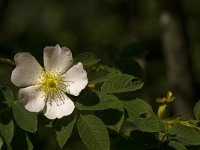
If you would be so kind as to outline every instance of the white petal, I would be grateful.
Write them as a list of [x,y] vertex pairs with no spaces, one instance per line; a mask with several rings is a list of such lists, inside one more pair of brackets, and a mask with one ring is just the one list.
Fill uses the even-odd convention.
[[56,47],[52,47],[48,46],[44,48],[44,65],[46,69],[47,67],[47,70],[54,71],[62,73],[66,72],[72,65],[73,63],[72,53],[71,52],[68,48],[64,47],[60,48],[60,46],[58,45],[54,46]]
[[73,111],[75,107],[73,101],[71,101],[71,99],[64,93],[59,93],[62,94],[62,101],[58,95],[55,99],[50,102],[47,101],[45,108],[44,113],[45,116],[50,119],[61,118],[64,116],[66,116],[70,115]]
[[67,93],[75,96],[78,96],[82,89],[84,89],[88,83],[87,73],[86,72],[83,68],[83,67],[82,63],[77,63],[79,64],[75,65],[71,68],[64,74],[62,75],[64,82],[65,86],[66,84],[66,89]]
[[39,76],[42,71],[42,68],[35,58],[29,53],[19,53],[15,55],[14,59],[16,64],[16,68],[13,71],[11,76],[11,80],[13,84],[20,87],[24,87],[28,86],[33,85],[35,84],[35,80],[37,80]]
[[30,87],[22,88],[19,90],[19,100],[23,102],[21,103],[24,103],[26,109],[31,112],[38,112],[42,110],[43,110],[44,106],[45,106],[45,102],[44,97],[42,93],[43,92],[38,91],[38,86],[28,86]]

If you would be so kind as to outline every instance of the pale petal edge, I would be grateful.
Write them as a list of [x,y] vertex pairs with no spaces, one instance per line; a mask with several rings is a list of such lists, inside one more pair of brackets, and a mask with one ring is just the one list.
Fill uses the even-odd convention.
[[[52,101],[51,103],[49,102],[46,103],[44,111],[43,111],[45,116],[49,119],[51,119],[62,118],[62,117],[70,115],[73,111],[75,107],[75,106],[72,100],[64,93],[62,93],[64,97],[64,99],[62,101],[59,99]],[[59,103],[57,102],[60,101]]]
[[31,112],[38,112],[42,111],[45,105],[45,101],[43,93],[37,90],[38,88],[38,86],[28,86],[30,87],[22,88],[19,90],[19,99],[24,105],[26,109],[27,110]]

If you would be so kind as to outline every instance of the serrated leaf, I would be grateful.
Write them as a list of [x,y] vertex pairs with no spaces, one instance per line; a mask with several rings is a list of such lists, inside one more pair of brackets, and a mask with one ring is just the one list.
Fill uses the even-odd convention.
[[144,101],[139,99],[134,99],[136,100],[127,101],[123,101],[125,109],[127,110],[128,116],[128,121],[132,122],[137,128],[138,129],[142,131],[151,132],[157,132],[161,131],[161,123],[159,119],[154,113],[150,105]]
[[89,106],[84,105],[78,102],[75,103],[77,109],[80,110],[95,110],[93,111],[98,110],[103,110],[113,108],[111,109],[116,109],[121,110],[122,107],[120,106],[119,102],[115,102],[114,100],[114,102],[108,101],[104,101],[106,102],[101,102],[95,105]]
[[95,105],[87,106],[82,104],[77,101],[75,104],[77,109],[80,110],[95,110],[93,111],[98,110],[112,109],[116,109],[122,111],[123,111],[123,106],[116,96],[112,95],[108,95],[108,94],[97,91],[96,92],[96,93],[100,100],[100,102]]
[[28,150],[33,150],[33,146],[27,134],[26,135],[26,140],[28,148]]
[[4,88],[6,89],[2,88],[0,88],[1,91],[6,101],[6,104],[10,105],[8,106],[12,106],[12,105],[15,100],[15,97],[13,93],[9,87]]
[[142,82],[138,81],[133,82],[131,81],[135,78],[134,77],[129,75],[123,74],[112,74],[110,78],[105,82],[103,84],[101,88],[101,91],[105,93],[111,94],[116,93],[121,93],[134,91],[139,89],[142,88],[143,84]]
[[0,135],[0,150],[2,148],[3,144],[3,140]]
[[27,131],[32,132],[32,133],[37,131],[37,114],[35,113],[29,112],[24,108],[23,104],[18,101],[16,101],[12,107],[13,117],[14,115],[15,120],[19,126],[23,129]]
[[180,142],[185,145],[200,145],[200,132],[199,132],[193,128],[187,126],[181,125],[174,125],[171,129],[169,133],[170,133],[171,136],[170,137],[171,140],[176,140]]
[[65,119],[64,124],[62,123],[63,126],[62,126],[60,130],[56,130],[56,138],[60,147],[60,148],[64,148],[63,147],[69,138],[71,134],[74,127],[75,121],[76,123],[76,118],[78,117],[74,116],[74,118],[70,119],[72,118],[68,119],[70,118]]
[[107,110],[109,112],[104,112],[101,114],[101,118],[106,125],[106,127],[118,133],[119,133],[119,132],[124,121],[124,110],[123,105],[116,96],[112,95],[111,95],[97,91],[96,92],[96,93],[99,98],[101,103],[111,102],[113,102],[109,104],[111,105],[106,105],[107,108],[115,109],[119,111]]
[[113,74],[122,74],[120,70],[113,67],[103,66],[101,66],[109,72]]
[[101,103],[102,102],[113,102],[117,101],[120,102],[118,98],[116,96],[108,94],[98,91],[94,92],[96,93]]
[[194,114],[196,118],[196,119],[200,120],[200,101],[198,101],[195,106],[194,109]]
[[1,135],[4,139],[7,145],[11,145],[10,144],[13,138],[14,134],[14,125],[12,119],[9,123],[5,124],[4,124],[0,122],[0,133]]
[[100,83],[105,81],[109,78],[109,74],[110,74],[107,70],[101,67],[96,70],[92,70],[89,72],[88,73],[89,84],[88,82],[89,85]]
[[93,66],[101,60],[97,59],[95,55],[89,52],[85,52],[81,54],[77,56],[76,56],[74,60],[75,60],[75,63],[81,62],[84,66],[84,68],[89,68]]
[[105,109],[107,110],[95,111],[95,113],[103,122],[106,126],[108,128],[118,133],[119,133],[119,132],[124,121],[124,112],[120,110],[114,109]]
[[79,134],[81,138],[84,143],[88,148],[90,150],[109,150],[110,148],[110,146],[109,137],[105,126],[101,120],[93,115],[84,115],[86,116],[81,116],[78,121],[78,128]]
[[[109,128],[117,132],[119,132],[120,129],[124,120],[124,111],[122,103],[119,101],[117,97],[112,95],[108,95],[104,93],[98,91],[96,92],[100,100],[100,101],[98,104],[90,106],[86,106],[78,102],[75,103],[77,109],[82,110],[90,110],[94,111],[100,115],[99,117],[100,117],[105,124],[107,128]],[[101,113],[101,110],[108,110],[106,111],[102,111]]]
[[177,150],[187,150],[187,149],[182,143],[175,141],[171,141],[169,142],[169,146],[170,146]]

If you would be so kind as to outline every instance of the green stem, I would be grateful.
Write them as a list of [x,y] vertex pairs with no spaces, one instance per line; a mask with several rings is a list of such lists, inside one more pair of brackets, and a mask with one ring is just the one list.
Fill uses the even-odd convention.
[[15,62],[14,62],[9,59],[5,59],[7,58],[0,57],[0,63],[9,64],[7,65],[15,66]]
[[176,120],[164,120],[163,123],[167,125],[172,125],[179,124],[194,128],[200,131],[200,128],[196,126],[196,125],[191,123],[190,121],[184,120],[180,120],[174,119]]

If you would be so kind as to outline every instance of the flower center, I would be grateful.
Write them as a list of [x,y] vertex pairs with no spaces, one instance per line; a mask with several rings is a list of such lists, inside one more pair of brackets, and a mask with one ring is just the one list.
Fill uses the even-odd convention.
[[55,72],[54,73],[50,72],[49,72],[45,70],[42,74],[40,78],[40,81],[37,82],[39,82],[39,86],[38,90],[42,91],[44,95],[45,99],[45,101],[47,101],[51,103],[53,101],[62,101],[63,99],[63,92],[67,91],[66,90],[66,85],[64,83],[60,74]]
[[51,88],[56,88],[58,84],[58,81],[54,79],[50,78],[46,78],[48,79],[45,79],[43,83],[44,85],[45,86]]
[[42,77],[42,79],[40,85],[41,89],[47,94],[54,92],[59,92],[61,90],[60,86],[62,82],[61,83],[61,78],[60,76],[56,74],[52,74],[47,72],[45,72]]

